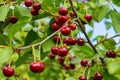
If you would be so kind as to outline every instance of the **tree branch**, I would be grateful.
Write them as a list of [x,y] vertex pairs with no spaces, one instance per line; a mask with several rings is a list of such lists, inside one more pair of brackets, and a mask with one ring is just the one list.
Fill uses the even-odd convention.
[[84,34],[89,44],[93,49],[96,55],[97,53],[98,55],[98,53],[94,46],[90,40],[86,32],[83,27],[83,25],[81,21],[78,17],[76,10],[75,10],[73,5],[72,0],[69,0],[72,10],[74,13],[76,18],[78,18],[77,21],[80,28]]

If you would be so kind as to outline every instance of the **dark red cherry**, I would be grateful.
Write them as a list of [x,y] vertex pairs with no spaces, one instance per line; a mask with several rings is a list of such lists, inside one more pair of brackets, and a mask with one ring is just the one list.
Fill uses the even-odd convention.
[[55,35],[53,39],[56,44],[58,42],[59,44],[60,40],[60,36],[56,35]]
[[61,29],[61,33],[66,36],[70,34],[71,30],[69,27],[65,26]]
[[38,11],[39,10],[41,9],[41,4],[40,3],[37,3],[33,4],[33,9]]
[[64,16],[68,14],[68,12],[67,8],[61,7],[60,6],[59,13],[60,15],[64,15]]
[[53,54],[49,54],[49,58],[51,59],[55,59],[55,55]]
[[68,16],[63,16],[61,15],[57,17],[59,22],[63,23],[63,24],[68,20]]
[[84,59],[79,63],[84,67],[88,66],[88,60],[86,59]]
[[32,62],[30,65],[30,70],[35,73],[39,73],[43,71],[45,67],[43,62]]
[[58,54],[60,50],[59,47],[55,46],[54,45],[51,49],[52,54],[57,55]]
[[71,24],[70,26],[71,30],[76,30],[76,25],[75,24]]
[[25,0],[24,4],[25,4],[26,7],[28,7],[32,6],[33,2],[33,0]]
[[55,31],[59,29],[61,27],[55,23],[53,23],[51,27],[52,30]]
[[86,14],[84,17],[87,21],[91,21],[92,19],[92,15],[90,14]]
[[77,41],[76,38],[69,38],[69,40],[68,41],[70,45],[75,45]]
[[30,11],[33,16],[40,14],[39,13],[39,12],[33,9],[30,10],[32,11]]
[[96,72],[95,77],[97,80],[102,80],[103,79],[103,75],[101,73],[97,73]]
[[107,57],[115,58],[116,56],[116,52],[112,51],[107,51],[106,54]]
[[60,56],[58,58],[58,63],[62,65],[63,67],[64,65],[65,58]]
[[55,21],[56,24],[60,26],[63,26],[64,23],[58,20],[60,19],[56,18]]
[[59,50],[59,51],[58,55],[61,56],[66,56],[68,53],[68,49],[65,47],[61,47]]
[[84,41],[82,38],[80,38],[77,40],[77,44],[81,46],[83,46],[85,42]]
[[68,70],[71,68],[70,65],[64,65],[64,67],[67,71]]
[[3,73],[6,77],[10,77],[14,75],[14,69],[10,67],[3,67],[2,73],[3,71]]
[[63,43],[69,45],[69,38],[64,38],[63,41]]
[[9,19],[10,22],[14,24],[15,23],[19,20],[18,19],[16,16],[10,16]]
[[75,64],[70,64],[70,68],[72,69],[75,69]]
[[86,76],[81,76],[80,75],[79,80],[87,80]]

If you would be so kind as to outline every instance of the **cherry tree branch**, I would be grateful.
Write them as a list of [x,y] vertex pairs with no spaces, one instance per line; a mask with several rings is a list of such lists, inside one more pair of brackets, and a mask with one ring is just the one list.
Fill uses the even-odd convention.
[[95,53],[95,54],[99,54],[98,53],[96,49],[90,40],[86,32],[83,27],[84,27],[80,19],[79,19],[76,11],[73,5],[72,0],[69,0],[72,10],[74,13],[76,18],[78,18],[76,21],[77,21],[80,28],[84,34],[89,44],[93,49]]
[[117,34],[107,39],[105,39],[101,41],[94,45],[95,47],[100,44],[104,42],[117,37],[120,36],[120,32],[119,34]]
[[43,40],[39,42],[28,46],[22,47],[18,47],[17,50],[21,50],[29,48],[32,48],[32,46],[37,46],[42,44],[50,38],[59,32],[60,32],[60,30],[64,27],[62,27],[56,31],[52,34],[47,37]]

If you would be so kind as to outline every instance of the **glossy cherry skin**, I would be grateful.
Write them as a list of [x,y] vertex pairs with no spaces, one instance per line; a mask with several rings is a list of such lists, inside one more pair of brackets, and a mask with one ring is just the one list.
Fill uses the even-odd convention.
[[33,9],[31,9],[30,13],[34,16],[39,14],[39,12]]
[[63,43],[69,45],[69,38],[64,38],[63,41]]
[[90,14],[86,14],[84,17],[87,21],[91,21],[92,19],[92,15]]
[[70,69],[70,65],[64,65],[64,67],[67,71],[68,70]]
[[68,14],[68,12],[67,8],[61,7],[60,6],[59,13],[60,15],[64,15],[64,16]]
[[55,23],[53,23],[51,27],[52,30],[55,31],[59,29],[61,27]]
[[30,70],[34,73],[39,73],[43,71],[45,67],[43,62],[32,62],[30,65]]
[[84,67],[88,66],[88,60],[86,59],[84,59],[79,63]]
[[80,76],[79,79],[80,80],[86,80],[88,79],[84,76]]
[[76,25],[75,24],[71,24],[70,26],[71,30],[76,30]]
[[14,69],[10,67],[3,67],[2,73],[3,71],[3,73],[6,77],[10,77],[14,75]]
[[68,49],[65,47],[61,47],[59,50],[59,51],[58,55],[61,56],[66,56],[68,53]]
[[107,51],[106,54],[107,57],[115,58],[116,56],[116,52],[112,51]]
[[58,17],[57,19],[56,17],[55,22],[56,24],[60,26],[63,26],[65,24],[63,22],[59,21]]
[[40,3],[37,3],[33,4],[33,9],[38,11],[39,10],[41,9],[41,4]]
[[69,27],[65,26],[61,29],[61,33],[66,36],[70,34],[71,30]]
[[80,38],[77,40],[77,44],[80,46],[83,46],[85,42],[84,41],[82,38]]
[[104,79],[103,78],[103,75],[100,73],[96,73],[95,75],[95,79],[100,80]]
[[15,23],[19,20],[18,19],[16,16],[10,16],[9,19],[10,22],[14,24]]
[[69,40],[68,41],[70,45],[75,45],[77,41],[76,38],[69,38]]
[[51,49],[52,54],[57,55],[59,53],[60,49],[59,47],[55,46],[54,45]]
[[25,0],[24,4],[25,4],[26,7],[28,7],[32,6],[33,2],[33,0]]
[[63,16],[61,15],[57,17],[59,22],[63,23],[63,24],[68,20],[68,16]]

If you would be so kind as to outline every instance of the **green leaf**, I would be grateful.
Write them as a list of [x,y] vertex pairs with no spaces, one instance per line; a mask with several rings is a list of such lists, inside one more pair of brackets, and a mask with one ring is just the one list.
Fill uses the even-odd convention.
[[79,80],[74,77],[68,77],[64,80]]
[[105,23],[107,30],[111,28],[112,27],[112,23],[110,22],[105,22]]
[[8,37],[0,33],[0,44],[3,45],[9,45],[6,43],[9,43],[9,41]]
[[12,38],[15,34],[16,33],[22,29],[22,27],[23,27],[28,23],[26,22],[21,22],[14,24],[10,27],[10,28],[8,36],[9,34],[9,38]]
[[88,33],[89,38],[92,37],[93,34],[93,30],[90,30]]
[[115,5],[120,6],[120,0],[112,0],[112,1]]
[[118,13],[114,11],[113,10],[110,14],[110,16],[112,20],[113,27],[116,32],[120,32],[120,13]]
[[6,5],[0,6],[0,21],[5,21],[5,20],[10,9],[10,5],[8,4]]
[[30,22],[32,18],[33,17],[23,16],[21,18],[20,16],[19,22]]

